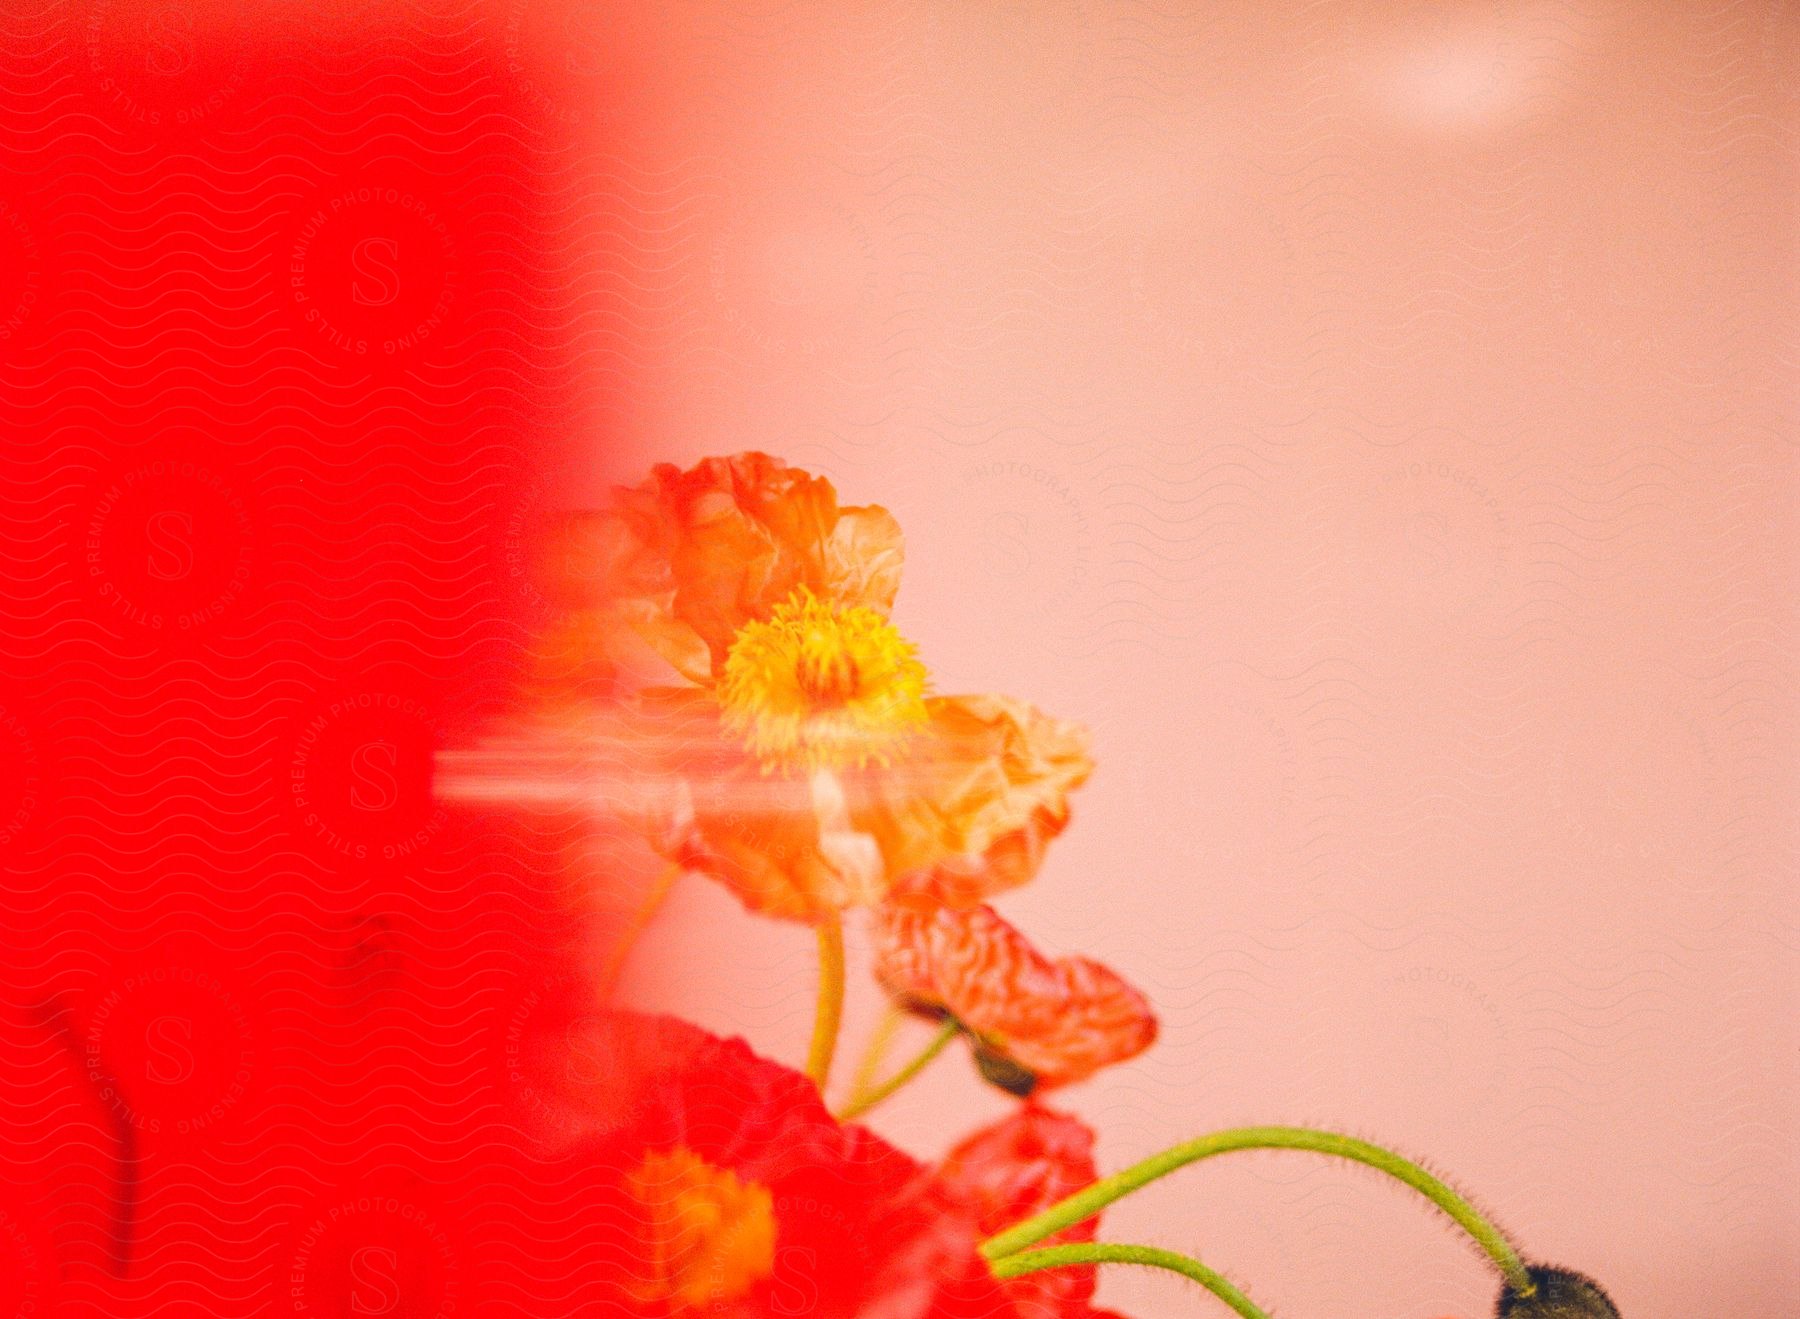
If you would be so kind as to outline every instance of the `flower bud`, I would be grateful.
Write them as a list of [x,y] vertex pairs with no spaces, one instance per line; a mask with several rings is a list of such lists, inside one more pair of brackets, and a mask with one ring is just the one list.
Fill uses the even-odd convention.
[[1010,1094],[1023,1098],[1028,1097],[1036,1090],[1038,1083],[1037,1075],[1014,1060],[987,1045],[977,1037],[973,1053],[979,1072],[985,1081]]
[[1534,1289],[1529,1296],[1523,1296],[1509,1284],[1504,1288],[1496,1309],[1497,1319],[1621,1319],[1619,1312],[1597,1283],[1573,1271],[1543,1266],[1529,1266],[1526,1271]]

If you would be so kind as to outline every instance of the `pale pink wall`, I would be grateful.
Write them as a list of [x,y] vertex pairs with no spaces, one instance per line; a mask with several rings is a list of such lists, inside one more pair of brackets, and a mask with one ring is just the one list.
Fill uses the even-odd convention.
[[[1425,1153],[1468,1186],[1535,1250],[1603,1277],[1631,1319],[1776,1319],[1800,1297],[1794,772],[1796,10],[1775,2],[1263,5],[992,0],[691,7],[615,32],[646,134],[596,160],[603,227],[631,257],[628,296],[594,343],[593,427],[660,459],[760,446],[832,475],[848,499],[889,504],[910,535],[899,617],[945,689],[1014,691],[1095,728],[1102,765],[1040,882],[1002,907],[1050,948],[1098,954],[1142,982],[1162,1009],[1165,1039],[1149,1056],[1066,1097],[1099,1127],[1109,1168],[1201,1129],[1255,1119],[1330,1123]],[[1448,1233],[1374,1176],[1278,1157],[1196,1171],[1115,1211],[1106,1235],[1199,1251],[1285,1315],[1369,1319],[1486,1314],[1492,1289]],[[812,970],[805,932],[755,921],[699,883],[684,890],[639,959],[636,991],[796,1059],[807,1031]],[[1003,1104],[945,1062],[875,1124],[921,1154]],[[1141,1319],[1219,1312],[1176,1279],[1109,1275],[1101,1299]],[[865,984],[853,1006],[852,1044],[875,1010]]]

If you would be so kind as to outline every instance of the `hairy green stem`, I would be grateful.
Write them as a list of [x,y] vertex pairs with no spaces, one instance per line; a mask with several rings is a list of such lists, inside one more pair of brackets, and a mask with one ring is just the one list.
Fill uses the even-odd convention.
[[953,1019],[946,1021],[921,1052],[885,1082],[852,1096],[837,1116],[841,1121],[849,1121],[869,1111],[900,1089],[926,1068],[960,1033],[959,1023]]
[[1017,1253],[991,1262],[991,1270],[996,1277],[1004,1279],[1052,1268],[1103,1263],[1127,1263],[1169,1270],[1200,1284],[1222,1300],[1244,1319],[1269,1319],[1268,1315],[1226,1278],[1192,1257],[1154,1247],[1109,1243],[1076,1243]]
[[1294,1149],[1326,1154],[1371,1166],[1420,1192],[1468,1234],[1491,1259],[1517,1294],[1527,1298],[1536,1291],[1518,1254],[1508,1240],[1460,1194],[1423,1167],[1387,1149],[1345,1135],[1312,1129],[1274,1126],[1240,1128],[1214,1133],[1176,1146],[1092,1184],[983,1243],[981,1253],[992,1262],[1013,1255],[1055,1233],[1091,1217],[1116,1200],[1188,1164],[1233,1151],[1255,1149]]

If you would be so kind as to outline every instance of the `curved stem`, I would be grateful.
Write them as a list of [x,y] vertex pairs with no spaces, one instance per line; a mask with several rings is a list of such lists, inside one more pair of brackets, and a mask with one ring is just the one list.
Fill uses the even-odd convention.
[[945,1022],[923,1050],[890,1078],[879,1085],[853,1096],[836,1116],[842,1121],[849,1121],[867,1112],[892,1095],[924,1070],[960,1033],[960,1025],[952,1019]]
[[1026,1251],[992,1262],[991,1270],[996,1277],[1004,1279],[1052,1268],[1101,1263],[1130,1263],[1172,1271],[1200,1284],[1222,1300],[1244,1319],[1269,1319],[1268,1315],[1227,1279],[1194,1258],[1160,1248],[1112,1243],[1079,1243]]
[[598,990],[601,997],[609,995],[615,987],[632,952],[684,871],[680,863],[669,863],[651,886],[619,936],[598,978]]
[[813,1031],[806,1069],[807,1074],[823,1093],[827,1083],[839,1032],[845,988],[845,959],[842,920],[834,911],[817,924],[819,959],[819,983]]
[[1298,1149],[1335,1156],[1376,1168],[1420,1192],[1456,1223],[1483,1249],[1518,1295],[1529,1298],[1536,1291],[1516,1250],[1465,1198],[1426,1169],[1389,1150],[1351,1137],[1315,1129],[1283,1127],[1248,1127],[1219,1132],[1182,1143],[1078,1191],[1040,1213],[987,1240],[980,1249],[991,1262],[1010,1256],[1061,1230],[1093,1216],[1114,1201],[1186,1165],[1232,1151],[1254,1149]]
[[907,1014],[898,1004],[890,1000],[875,1028],[871,1033],[850,1084],[850,1097],[852,1102],[874,1087],[876,1074],[887,1051]]

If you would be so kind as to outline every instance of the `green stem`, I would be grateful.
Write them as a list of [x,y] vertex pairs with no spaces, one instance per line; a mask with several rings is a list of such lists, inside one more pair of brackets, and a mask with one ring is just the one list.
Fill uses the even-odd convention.
[[849,1093],[852,1101],[874,1087],[876,1075],[890,1045],[907,1015],[898,1004],[890,1000],[865,1046],[862,1057],[851,1080]]
[[992,1262],[991,1269],[996,1277],[1004,1279],[1058,1267],[1103,1263],[1128,1263],[1169,1270],[1197,1282],[1222,1300],[1244,1319],[1269,1319],[1268,1315],[1227,1279],[1194,1258],[1160,1248],[1112,1243],[1079,1243],[1026,1251]]
[[950,1043],[960,1032],[960,1025],[952,1019],[947,1020],[922,1051],[888,1080],[851,1098],[836,1116],[842,1121],[852,1120],[871,1110],[909,1082],[926,1068]]
[[823,1094],[827,1083],[839,1033],[845,989],[845,957],[842,920],[835,912],[821,920],[817,926],[817,938],[819,954],[819,981],[813,1033],[809,1050],[806,1072]]
[[1254,1149],[1296,1149],[1326,1154],[1368,1165],[1417,1190],[1462,1228],[1492,1260],[1516,1293],[1525,1298],[1536,1292],[1515,1248],[1463,1196],[1427,1170],[1389,1150],[1352,1137],[1314,1129],[1283,1127],[1247,1127],[1215,1133],[1178,1145],[1093,1184],[983,1243],[981,1253],[992,1262],[1010,1256],[1061,1230],[1092,1217],[1114,1201],[1186,1165],[1232,1151]]

